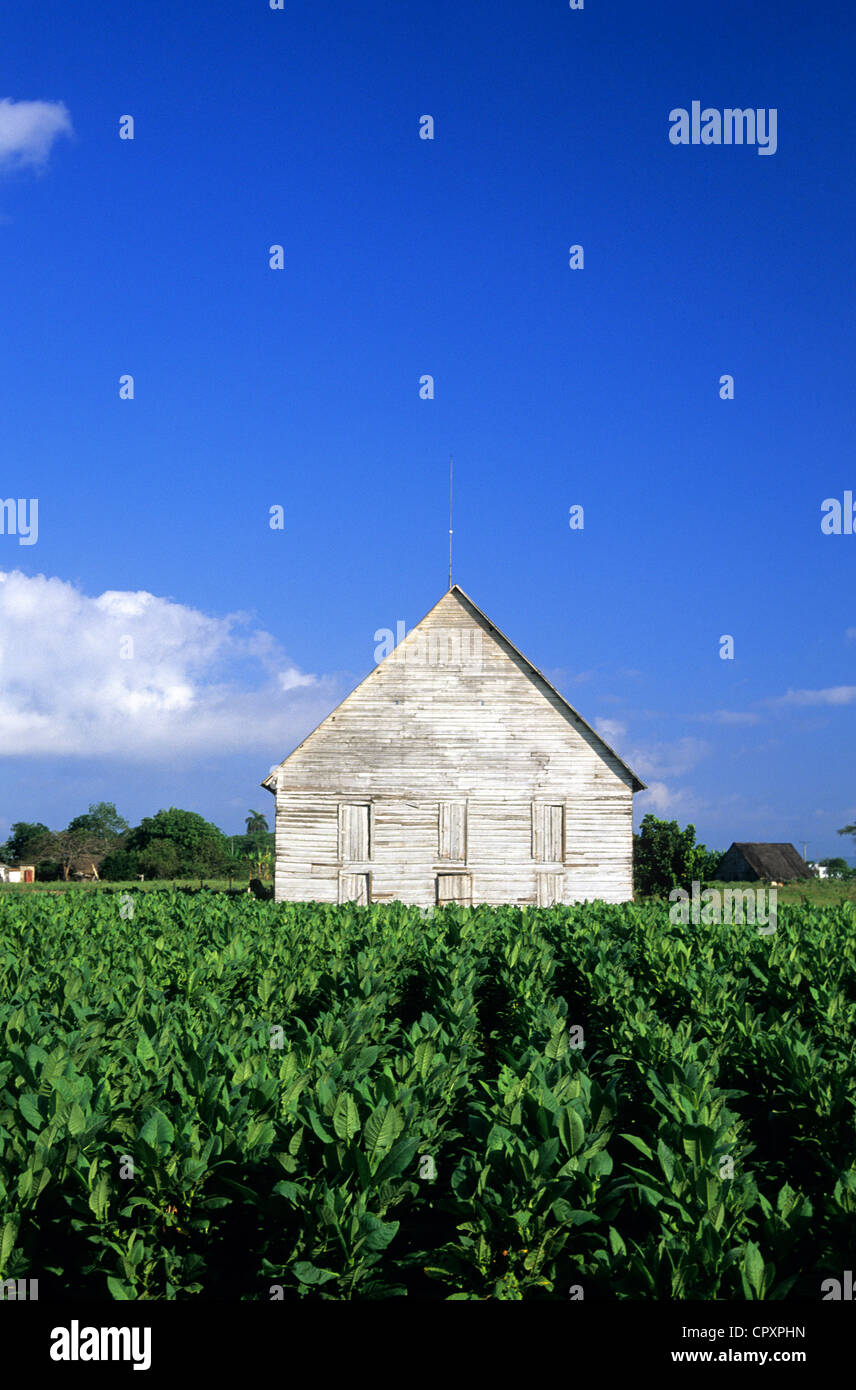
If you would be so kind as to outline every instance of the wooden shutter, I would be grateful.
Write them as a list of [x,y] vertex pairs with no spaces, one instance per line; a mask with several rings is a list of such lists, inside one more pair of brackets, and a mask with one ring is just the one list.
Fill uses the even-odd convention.
[[532,802],[532,817],[531,856],[535,861],[543,861],[544,831],[544,803]]
[[565,858],[564,848],[565,826],[564,805],[559,803],[532,802],[532,858],[538,862],[555,863],[563,863]]
[[437,876],[437,902],[440,906],[445,903],[457,903],[463,905],[470,906],[472,902],[472,879],[470,874],[460,874],[444,873]]
[[339,903],[353,902],[359,905],[368,905],[370,901],[370,875],[366,873],[342,873],[340,877],[339,890]]
[[467,857],[466,840],[466,802],[447,802],[439,805],[439,843],[438,850],[440,858],[454,862],[465,862]]
[[369,804],[342,804],[340,808],[340,859],[343,863],[368,861],[371,856],[369,814]]
[[537,905],[541,908],[563,903],[564,875],[560,873],[537,873]]
[[545,807],[545,844],[544,861],[552,863],[564,861],[564,807],[560,804],[552,804]]

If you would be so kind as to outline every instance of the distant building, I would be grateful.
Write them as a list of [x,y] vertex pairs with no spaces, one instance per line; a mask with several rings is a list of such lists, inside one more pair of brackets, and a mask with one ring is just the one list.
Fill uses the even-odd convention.
[[33,883],[35,878],[35,868],[31,865],[10,866],[0,863],[0,882],[15,883]]
[[813,877],[812,870],[791,843],[734,842],[724,856],[717,871],[716,880],[725,882],[762,881],[781,883]]
[[809,867],[815,876],[820,879],[826,879],[829,875],[828,867],[814,862],[810,862]]

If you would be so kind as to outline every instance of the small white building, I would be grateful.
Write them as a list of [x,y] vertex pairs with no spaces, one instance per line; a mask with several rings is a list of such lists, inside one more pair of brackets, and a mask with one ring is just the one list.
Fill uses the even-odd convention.
[[373,903],[396,900],[425,907],[443,903],[552,905],[596,898],[619,903],[632,899],[632,798],[645,785],[618,755],[456,585],[377,667],[261,784],[276,796],[276,900]]
[[0,882],[13,883],[30,883],[34,881],[34,866],[29,865],[11,866],[0,863]]
[[817,878],[822,879],[828,878],[828,867],[814,862],[810,862],[809,867]]

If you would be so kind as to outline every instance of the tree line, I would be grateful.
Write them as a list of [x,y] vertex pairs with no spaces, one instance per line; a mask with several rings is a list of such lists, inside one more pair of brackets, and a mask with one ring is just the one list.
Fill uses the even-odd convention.
[[114,882],[147,879],[254,877],[271,878],[274,858],[274,836],[263,813],[251,810],[245,818],[246,833],[230,837],[197,813],[172,807],[145,818],[134,828],[117,812],[114,802],[91,803],[87,812],[72,819],[64,830],[52,830],[41,822],[15,822],[5,844],[0,845],[0,861],[14,865],[33,864],[39,881],[91,878]]
[[[116,882],[146,879],[272,877],[275,854],[274,835],[264,814],[250,809],[245,819],[246,833],[230,837],[197,813],[172,807],[145,818],[133,829],[110,802],[91,803],[87,812],[72,819],[64,830],[52,831],[43,823],[16,822],[7,841],[0,845],[0,861],[15,865],[34,864],[39,881],[87,877]],[[696,842],[693,824],[682,829],[676,821],[667,822],[648,813],[633,838],[634,889],[643,896],[666,895],[674,887],[714,879],[724,852],[711,850]],[[842,857],[831,857],[822,861],[832,877],[847,879],[856,874]],[[856,835],[856,824],[845,827],[837,833]]]

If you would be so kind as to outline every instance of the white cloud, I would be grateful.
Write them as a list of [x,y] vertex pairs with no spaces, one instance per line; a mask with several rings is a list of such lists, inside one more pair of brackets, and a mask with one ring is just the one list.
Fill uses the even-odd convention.
[[72,134],[72,124],[69,111],[63,102],[29,101],[16,101],[6,98],[0,100],[0,168],[43,167],[46,163],[55,140],[63,134]]
[[848,705],[856,702],[856,686],[839,686],[817,689],[788,690],[785,695],[773,698],[769,703],[773,704],[784,705],[813,706],[811,705],[830,706]]
[[123,756],[131,760],[158,760],[212,753],[263,749],[260,776],[272,757],[281,758],[332,709],[344,693],[339,682],[302,673],[284,657],[272,635],[252,627],[246,614],[215,617],[152,593],[108,591],[93,599],[62,579],[0,572],[0,749],[5,756]]
[[300,673],[296,668],[292,667],[287,670],[280,673],[278,679],[280,687],[284,691],[316,684],[317,679],[314,675],[304,674]]
[[661,817],[679,818],[683,820],[695,815],[705,807],[704,799],[697,796],[688,788],[675,788],[662,781],[655,781],[648,784],[645,791],[637,794],[634,798],[634,816],[640,817],[649,812]]
[[685,737],[677,740],[641,745],[628,754],[627,759],[630,766],[645,780],[680,776],[692,769],[711,752],[710,746],[704,741],[690,737]]
[[758,724],[762,717],[756,713],[741,711],[734,711],[721,709],[716,711],[691,715],[686,717],[703,722],[711,722],[724,725]]
[[[663,782],[654,782],[649,784],[644,792],[639,793],[635,799],[635,808],[645,812],[651,811],[661,813],[669,809],[674,805],[675,795]],[[677,798],[680,799],[680,792]]]
[[627,733],[627,725],[618,720],[606,718],[596,718],[594,722],[594,726],[599,734],[609,743],[613,743]]
[[581,684],[590,680],[594,674],[593,670],[579,672],[575,673],[566,667],[546,668],[543,673],[548,681],[558,690],[569,685]]

